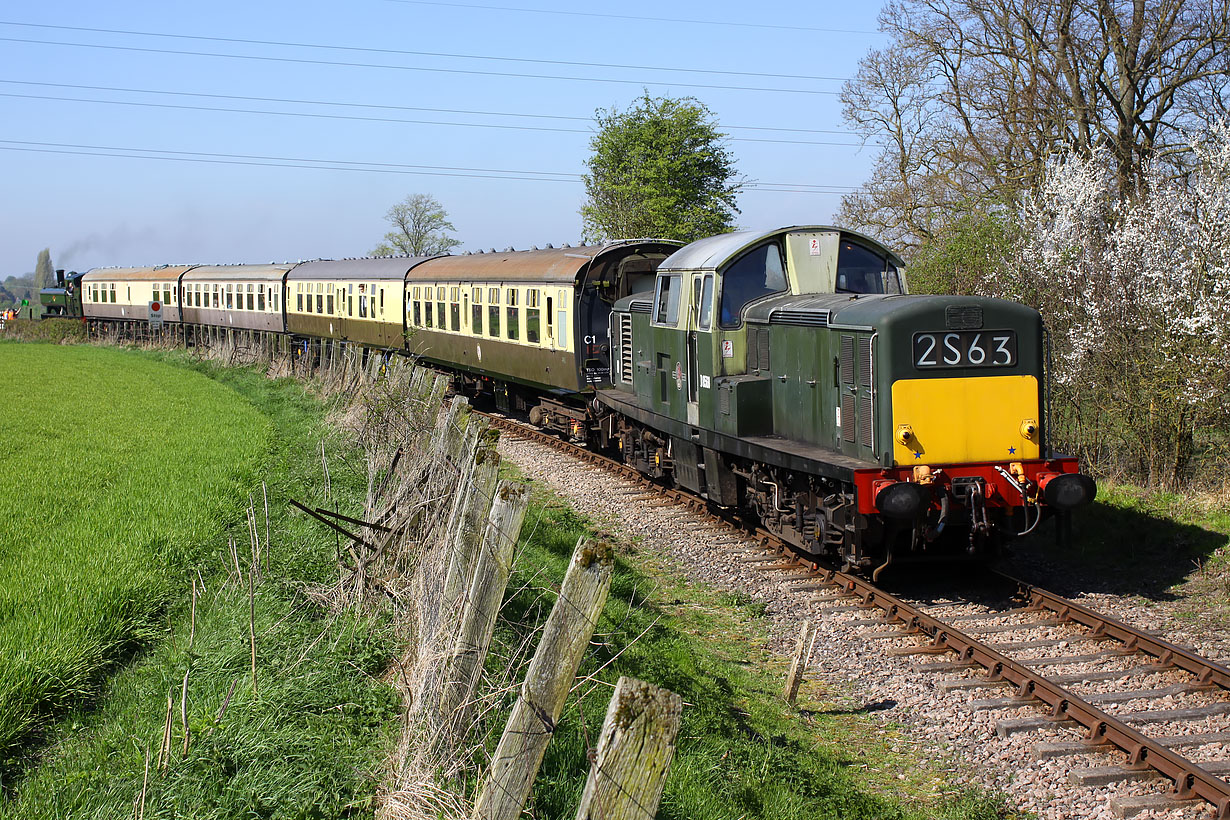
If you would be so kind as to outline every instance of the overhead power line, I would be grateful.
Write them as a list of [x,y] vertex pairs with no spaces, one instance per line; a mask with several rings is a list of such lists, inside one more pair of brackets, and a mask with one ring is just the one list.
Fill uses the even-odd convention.
[[551,15],[559,15],[647,22],[751,28],[805,32],[814,32],[848,34],[878,34],[872,30],[826,28],[793,24],[777,24],[674,18],[668,18],[588,12],[509,7],[434,1],[430,0],[388,0],[392,2],[413,5],[438,6],[461,9],[471,9]]
[[666,80],[641,80],[486,71],[382,64],[257,55],[231,54],[213,52],[57,41],[22,38],[0,37],[0,42],[96,49],[177,56],[191,56],[290,64],[362,68],[461,75],[566,81],[644,86],[648,85],[715,90],[748,91],[763,93],[782,93],[839,96],[840,92],[823,90],[788,88],[758,87],[677,82]]
[[[580,173],[516,170],[323,159],[187,151],[0,139],[0,150],[197,163],[332,170],[506,180],[558,182],[578,184],[582,181]],[[832,194],[855,190],[849,186],[827,186],[798,183],[773,183],[753,181],[746,183],[746,190],[758,192]]]
[[792,79],[812,81],[846,81],[851,78],[845,77],[738,71],[684,67],[671,67],[558,60],[410,50],[236,38],[73,26],[7,21],[0,21],[0,25],[79,32],[176,39],[235,44],[285,47],[348,52],[472,60],[628,70],[641,70],[776,79]]
[[[234,113],[317,119],[427,125],[578,134],[592,134],[592,130],[489,123],[450,122],[387,117],[369,117],[353,115],[306,112],[280,111],[265,109],[249,109],[119,100],[102,100],[76,97],[18,94],[0,91],[0,97],[49,101],[71,102],[218,113]],[[862,143],[760,138],[756,137],[731,137],[732,141],[781,144],[857,147]]]
[[[506,112],[362,103],[342,101],[328,101],[221,94],[121,87],[101,86],[0,79],[0,84],[19,85],[123,93],[158,95],[241,101],[397,111],[415,111],[420,112],[555,120],[594,123],[593,117],[586,117],[526,112]],[[750,126],[728,125],[723,123],[716,126],[724,131],[764,131],[790,133],[853,135],[849,130],[837,129],[815,129],[763,126]]]

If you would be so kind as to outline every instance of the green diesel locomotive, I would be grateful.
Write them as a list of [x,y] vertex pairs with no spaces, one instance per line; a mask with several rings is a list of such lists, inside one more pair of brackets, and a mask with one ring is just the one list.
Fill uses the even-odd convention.
[[1006,538],[1030,532],[1046,514],[1062,516],[1092,499],[1097,488],[1072,459],[1056,456],[1047,443],[1044,327],[1038,312],[1019,304],[988,298],[906,295],[900,259],[869,237],[831,227],[808,226],[720,235],[693,243],[670,256],[657,269],[654,291],[630,296],[616,303],[610,324],[611,388],[599,390],[601,442],[618,447],[629,464],[705,495],[717,505],[746,508],[767,528],[807,551],[841,560],[847,567],[879,571],[895,562],[960,550],[976,555],[990,554]]

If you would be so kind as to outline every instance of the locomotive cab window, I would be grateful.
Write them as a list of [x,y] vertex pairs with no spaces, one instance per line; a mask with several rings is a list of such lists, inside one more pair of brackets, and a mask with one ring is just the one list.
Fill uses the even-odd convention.
[[867,248],[847,241],[842,241],[838,255],[835,288],[837,292],[865,294],[901,294],[902,290],[899,272],[893,263],[885,257]]
[[698,329],[703,330],[710,330],[712,325],[714,275],[706,274],[703,278],[698,305]]
[[678,323],[679,309],[681,298],[682,279],[680,275],[659,275],[656,282],[655,307],[653,320],[655,324],[662,324],[674,326]]
[[727,268],[723,275],[719,324],[724,328],[735,328],[740,326],[742,307],[753,301],[769,295],[787,290],[785,271],[781,250],[776,242],[769,242],[750,250]]

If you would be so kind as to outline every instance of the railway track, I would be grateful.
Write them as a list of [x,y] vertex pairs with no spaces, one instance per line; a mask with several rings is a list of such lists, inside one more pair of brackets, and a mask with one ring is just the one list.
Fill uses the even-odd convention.
[[1064,758],[1101,753],[1104,763],[1067,769],[1071,784],[1093,786],[1163,779],[1172,784],[1168,792],[1111,797],[1111,809],[1119,816],[1205,805],[1213,810],[1209,816],[1230,820],[1230,758],[1230,669],[1185,648],[1048,591],[997,572],[991,576],[1003,591],[996,604],[964,600],[928,601],[894,595],[866,579],[817,564],[794,553],[788,545],[765,531],[756,531],[710,510],[706,502],[682,490],[661,487],[626,465],[504,417],[488,416],[490,423],[517,437],[541,443],[640,485],[670,504],[678,504],[699,516],[714,516],[746,537],[746,560],[768,571],[787,574],[786,589],[834,610],[857,608],[875,616],[868,622],[888,628],[868,636],[894,644],[885,651],[898,656],[934,657],[915,668],[931,673],[959,675],[937,681],[940,691],[1006,688],[1006,696],[969,701],[969,709],[994,711],[1036,707],[1037,715],[999,719],[995,728],[1000,737],[1049,728],[1074,729],[1078,740],[1035,743],[1036,758]]

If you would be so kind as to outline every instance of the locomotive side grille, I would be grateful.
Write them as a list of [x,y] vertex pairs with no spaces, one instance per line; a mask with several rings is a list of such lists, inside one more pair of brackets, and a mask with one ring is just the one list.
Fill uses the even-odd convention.
[[623,383],[630,385],[633,381],[632,317],[629,313],[620,314],[619,336],[620,352],[620,378]]
[[847,336],[842,336],[840,341],[841,345],[840,352],[840,381],[845,384],[852,384],[854,381],[854,342],[853,337]]
[[858,439],[860,444],[867,447],[872,447],[872,398],[869,392],[859,397],[858,434]]
[[829,323],[830,311],[826,309],[812,310],[781,308],[775,308],[770,312],[769,317],[771,323],[778,324],[799,325],[817,327],[827,327]]
[[[762,371],[771,371],[770,363],[769,332],[769,328],[762,328],[755,331],[755,346],[752,350],[755,356],[755,367]],[[749,330],[749,340],[750,335],[753,331]]]
[[849,442],[854,442],[856,438],[855,405],[855,397],[852,395],[843,395],[841,403],[841,408],[842,436],[844,441]]
[[724,384],[719,386],[718,395],[719,412],[724,415],[730,415],[731,394],[732,390],[729,384]]
[[982,306],[948,306],[945,310],[945,319],[947,330],[974,330],[981,329],[984,323]]
[[871,341],[870,337],[863,337],[858,340],[858,381],[865,385],[869,385],[872,375],[871,370]]
[[629,303],[629,308],[630,312],[641,313],[647,314],[651,313],[652,303],[648,300],[634,300]]

